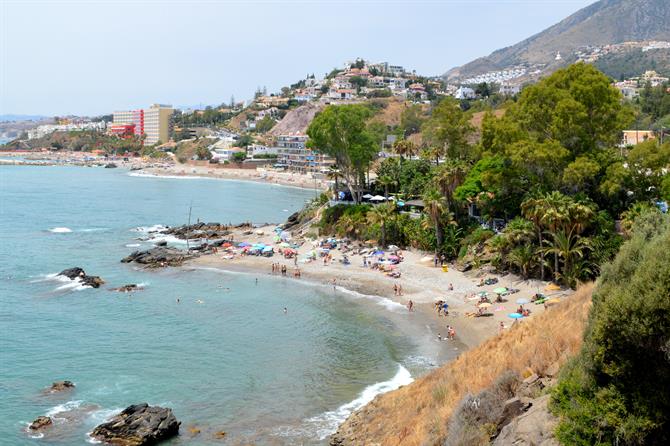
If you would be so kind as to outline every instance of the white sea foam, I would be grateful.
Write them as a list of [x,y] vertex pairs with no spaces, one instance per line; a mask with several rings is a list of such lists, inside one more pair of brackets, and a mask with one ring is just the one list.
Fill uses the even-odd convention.
[[388,298],[381,296],[364,294],[341,286],[337,286],[336,290],[344,293],[352,297],[357,298],[361,298],[370,299],[376,301],[379,305],[383,306],[390,311],[399,311],[401,310],[406,311],[406,307],[402,304],[394,301]]
[[53,407],[46,412],[45,415],[52,418],[57,419],[60,417],[56,416],[64,412],[69,412],[80,408],[83,401],[81,400],[75,400],[60,404]]
[[357,398],[350,402],[341,406],[333,411],[329,411],[306,420],[307,427],[316,434],[319,440],[323,440],[335,432],[340,424],[348,418],[350,414],[364,406],[370,402],[378,395],[397,389],[402,386],[410,384],[413,380],[409,371],[400,364],[398,370],[394,377],[389,380],[371,385],[365,388]]
[[[79,291],[91,288],[93,288],[87,285],[83,285],[81,279],[77,278],[71,280],[65,276],[66,281],[68,282],[56,288],[56,291]],[[64,276],[59,276],[62,277]]]
[[137,227],[131,230],[131,231],[136,232],[148,233],[155,232],[161,232],[169,228],[165,226],[160,224],[154,224],[156,225],[148,226],[143,226]]
[[77,231],[79,232],[100,232],[109,230],[109,228],[87,228],[83,229]]
[[141,171],[135,171],[127,174],[132,177],[149,178],[155,178],[162,179],[160,178],[171,179],[218,179],[216,178],[207,177],[203,176],[183,175],[172,175],[154,174]]
[[134,243],[132,244],[127,244],[124,246],[129,247],[139,247],[142,245],[138,243]]
[[70,233],[73,231],[69,228],[65,227],[56,227],[48,230],[49,232],[56,233]]

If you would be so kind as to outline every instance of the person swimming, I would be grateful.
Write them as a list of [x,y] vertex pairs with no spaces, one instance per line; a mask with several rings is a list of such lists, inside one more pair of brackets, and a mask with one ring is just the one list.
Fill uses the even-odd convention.
[[283,310],[284,314],[287,314],[287,307],[284,307]]

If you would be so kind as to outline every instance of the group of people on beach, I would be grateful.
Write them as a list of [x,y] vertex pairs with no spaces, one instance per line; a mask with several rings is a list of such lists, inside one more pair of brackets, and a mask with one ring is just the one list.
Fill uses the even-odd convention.
[[397,296],[401,296],[403,295],[403,291],[402,286],[403,285],[395,283],[393,286],[394,295]]
[[[287,266],[283,264],[277,263],[272,263],[272,274],[280,274],[283,276],[287,276],[288,270]],[[301,277],[301,273],[300,269],[296,267],[294,270],[293,276],[296,278],[300,278]]]

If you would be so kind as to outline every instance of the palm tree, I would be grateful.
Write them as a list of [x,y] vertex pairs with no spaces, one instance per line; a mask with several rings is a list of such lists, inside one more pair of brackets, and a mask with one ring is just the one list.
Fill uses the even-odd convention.
[[527,245],[522,245],[515,248],[509,253],[508,258],[509,262],[520,270],[523,276],[523,278],[527,280],[529,275],[529,271],[532,269],[535,262],[535,258],[536,252],[532,245],[525,244]]
[[437,183],[445,197],[450,208],[452,208],[453,200],[453,194],[456,188],[462,184],[466,176],[466,167],[464,163],[459,161],[452,161],[450,160],[442,165],[437,175]]
[[327,177],[331,180],[335,180],[335,192],[338,192],[339,186],[339,179],[343,178],[343,176],[339,169],[335,166],[331,165],[327,173]]
[[382,247],[386,247],[386,224],[395,217],[395,203],[391,202],[386,203],[375,206],[367,213],[367,222],[372,225],[380,224],[381,229],[381,243]]
[[[543,211],[541,218],[541,224],[550,231],[551,235],[555,235],[568,221],[568,213],[567,208],[569,201],[568,197],[559,192],[555,191],[545,195],[541,200]],[[558,282],[559,266],[559,256],[557,252],[554,252],[554,280]]]
[[404,157],[412,158],[414,156],[418,153],[418,149],[416,145],[412,142],[405,139],[401,139],[394,142],[392,147],[395,153],[399,155],[402,162],[404,159]]
[[436,251],[443,245],[443,233],[441,225],[441,221],[443,214],[448,210],[446,200],[442,194],[435,189],[429,189],[424,194],[422,198],[424,203],[424,210],[429,217],[435,230],[436,242],[437,242]]
[[[544,212],[544,207],[541,199],[531,198],[524,201],[521,206],[522,215],[526,218],[533,222],[534,225],[537,232],[538,240],[538,244],[541,248],[543,245],[543,240],[542,233],[543,235],[542,219]],[[541,280],[544,280],[545,276],[544,259],[544,252],[540,249],[540,262]]]
[[395,183],[394,179],[387,175],[383,175],[379,177],[378,177],[376,181],[380,186],[384,187],[384,193],[385,198],[388,198],[388,187],[394,184],[396,184]]
[[339,233],[345,236],[356,236],[360,231],[360,227],[359,223],[356,218],[350,215],[342,215],[339,219],[337,223],[337,229]]
[[561,231],[554,234],[545,251],[563,259],[563,272],[555,271],[555,277],[563,277],[568,285],[572,286],[577,278],[581,277],[584,273],[589,271],[588,266],[585,262],[578,261],[583,259],[587,251],[591,249],[588,238],[581,237],[572,231],[567,232]]

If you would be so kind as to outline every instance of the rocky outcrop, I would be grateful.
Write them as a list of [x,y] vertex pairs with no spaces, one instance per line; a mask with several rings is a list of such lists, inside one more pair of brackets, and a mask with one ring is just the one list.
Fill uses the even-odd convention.
[[[219,223],[208,223],[200,222],[195,224],[172,227],[165,229],[161,233],[175,236],[175,237],[183,240],[190,239],[199,239],[203,238],[210,239],[224,238],[231,233],[230,229],[232,226]],[[248,222],[244,224],[233,227],[237,228],[252,226]]]
[[39,416],[29,425],[29,429],[34,431],[36,430],[40,430],[53,425],[53,421],[50,417],[46,416]]
[[114,163],[109,163],[104,166],[106,168],[117,168],[118,166]]
[[89,286],[94,288],[98,288],[106,282],[98,276],[91,276],[87,275],[83,269],[79,267],[74,267],[62,271],[57,275],[66,277],[72,280],[79,280],[83,286]]
[[116,288],[109,289],[112,291],[123,292],[125,293],[129,292],[140,291],[144,289],[136,284],[126,284],[126,285]]
[[532,406],[524,413],[513,419],[503,428],[498,436],[493,442],[493,446],[522,445],[545,446],[559,446],[558,442],[554,437],[553,433],[558,422],[557,418],[551,414],[548,408],[548,403],[550,399],[550,395],[544,395],[532,401]]
[[166,247],[158,247],[143,251],[136,251],[121,260],[122,263],[137,263],[145,266],[149,268],[158,268],[170,266],[181,266],[184,261],[194,257],[194,254],[189,253],[178,249]]
[[48,393],[55,393],[72,390],[74,387],[75,389],[75,384],[72,382],[68,380],[64,380],[62,381],[57,381],[52,383],[52,384],[47,390]]
[[164,408],[144,403],[130,406],[114,417],[108,422],[98,425],[90,434],[94,439],[119,446],[134,446],[151,445],[178,435],[180,423],[169,408]]

